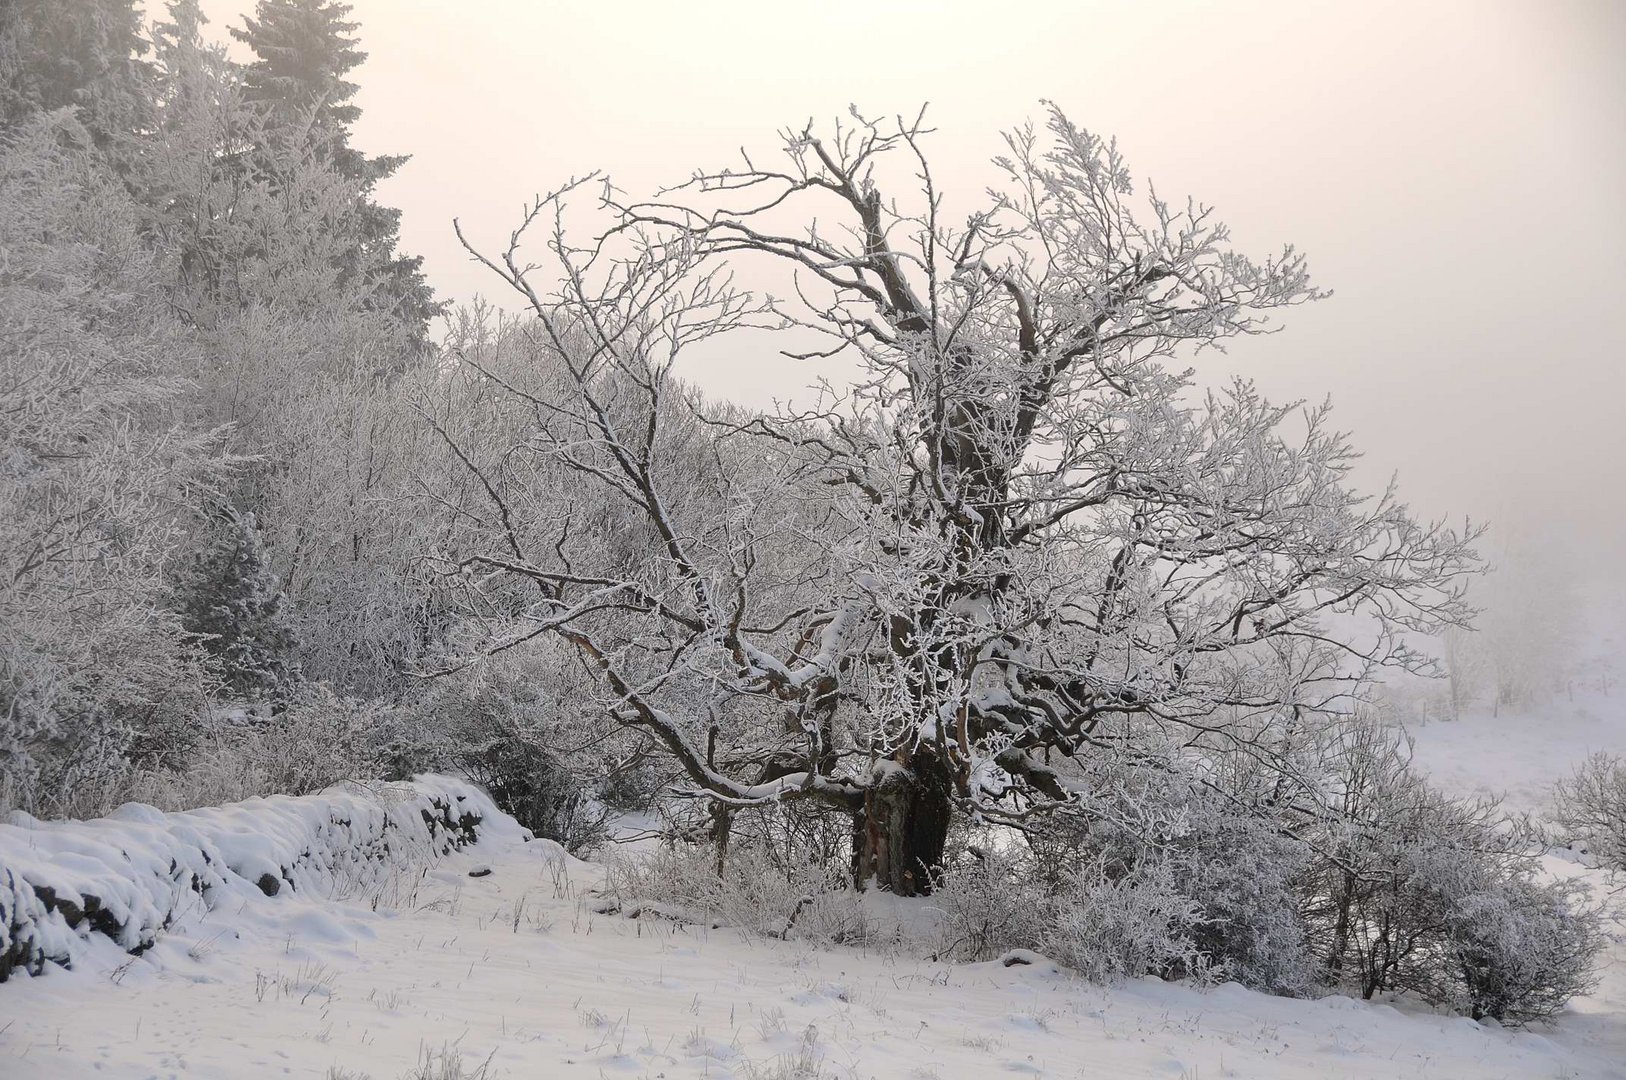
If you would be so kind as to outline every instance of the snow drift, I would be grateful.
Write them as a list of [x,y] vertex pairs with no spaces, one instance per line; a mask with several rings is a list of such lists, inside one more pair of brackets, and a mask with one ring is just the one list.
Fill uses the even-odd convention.
[[169,814],[139,803],[127,803],[105,818],[87,821],[41,821],[19,813],[0,827],[0,982],[19,969],[38,974],[50,963],[71,967],[76,951],[93,935],[102,935],[134,955],[147,950],[167,928],[188,923],[231,898],[264,898],[288,890],[329,895],[341,888],[366,888],[400,869],[426,863],[491,835],[529,835],[475,786],[449,777],[425,775],[407,783],[341,785],[304,797],[275,796]]

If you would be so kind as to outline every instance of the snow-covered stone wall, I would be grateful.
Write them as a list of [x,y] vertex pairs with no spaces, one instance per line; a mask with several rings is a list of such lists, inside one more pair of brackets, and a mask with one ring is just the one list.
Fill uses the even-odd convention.
[[338,786],[310,796],[256,798],[228,805],[167,814],[145,804],[126,804],[106,818],[86,821],[41,821],[19,814],[0,826],[0,982],[18,970],[39,974],[49,962],[71,967],[76,947],[92,935],[104,935],[132,954],[147,950],[166,929],[192,921],[233,897],[272,897],[284,891],[366,891],[403,867],[421,865],[490,835],[525,832],[479,789],[459,779],[425,775],[407,783]]

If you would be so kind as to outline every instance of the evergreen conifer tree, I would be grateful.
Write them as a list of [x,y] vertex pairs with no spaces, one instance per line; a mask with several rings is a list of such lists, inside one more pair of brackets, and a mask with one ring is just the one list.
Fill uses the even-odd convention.
[[34,113],[75,106],[80,122],[103,145],[115,137],[144,129],[150,103],[151,64],[143,58],[148,50],[135,0],[7,0],[0,4],[0,127],[10,127]]
[[443,309],[422,275],[421,258],[397,252],[400,211],[378,204],[371,196],[373,185],[393,174],[408,158],[401,155],[369,157],[349,144],[350,130],[362,111],[352,101],[359,87],[344,77],[367,58],[356,46],[357,23],[346,19],[351,6],[331,0],[259,0],[254,17],[245,17],[243,28],[231,28],[232,35],[251,49],[257,58],[242,72],[246,100],[264,109],[272,124],[302,133],[315,153],[331,162],[340,174],[362,185],[360,248],[342,266],[348,275],[365,275],[373,285],[367,305],[393,314],[410,327],[412,340],[420,349],[427,346],[428,323]]
[[297,678],[296,666],[291,658],[294,642],[280,586],[269,567],[255,516],[229,507],[221,513],[220,529],[214,541],[194,558],[192,568],[181,590],[181,612],[186,630],[204,637],[204,647],[214,656],[225,684],[232,692],[246,698],[279,703],[286,700]]

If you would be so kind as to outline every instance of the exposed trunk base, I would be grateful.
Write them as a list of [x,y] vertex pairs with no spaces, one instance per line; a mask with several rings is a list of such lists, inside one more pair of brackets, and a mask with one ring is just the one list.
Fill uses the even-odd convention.
[[907,764],[889,763],[888,770],[867,793],[862,813],[855,819],[853,844],[855,884],[861,888],[871,883],[903,897],[930,894],[935,873],[942,864],[952,809],[953,780],[948,770],[935,754],[917,752]]

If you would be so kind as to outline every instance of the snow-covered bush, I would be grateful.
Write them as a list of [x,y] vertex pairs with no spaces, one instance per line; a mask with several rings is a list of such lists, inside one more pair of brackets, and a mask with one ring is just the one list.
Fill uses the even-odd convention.
[[[851,818],[818,804],[792,804],[743,808],[728,816],[729,851],[755,851],[783,873],[792,874],[809,865],[828,867],[847,867],[852,859]],[[708,814],[706,820],[709,829],[715,829],[715,819]]]
[[272,792],[294,795],[308,794],[345,780],[366,781],[385,779],[379,738],[383,730],[383,706],[334,693],[324,685],[312,684],[298,690],[284,711],[252,725],[247,738],[237,750],[246,767],[258,773]]
[[943,874],[934,887],[930,904],[942,913],[936,955],[967,961],[988,960],[1017,948],[1041,952],[1093,981],[1106,982],[1122,977],[1149,974],[1170,978],[1206,978],[1212,966],[1198,944],[1197,933],[1204,917],[1199,903],[1183,893],[1175,859],[1148,859],[1126,869],[1121,862],[1097,854],[1069,870],[1060,884],[1043,882],[1033,859],[1015,849],[989,851]]
[[1171,860],[1147,860],[1121,875],[1101,860],[1081,868],[1072,875],[1068,888],[1055,897],[1054,919],[1040,942],[1038,950],[1094,981],[1105,982],[1128,976],[1154,974],[1167,978],[1207,978],[1211,962],[1198,946],[1196,933],[1204,918],[1201,906],[1182,890],[1180,876]]
[[302,685],[282,711],[270,716],[231,714],[210,723],[191,752],[172,766],[139,769],[103,800],[112,803],[137,800],[167,810],[181,810],[276,794],[305,795],[344,781],[400,780],[411,774],[393,771],[387,740],[392,729],[390,711],[381,704],[342,696],[317,683]]
[[1514,1024],[1547,1018],[1589,985],[1601,940],[1598,917],[1569,885],[1541,882],[1532,837],[1491,799],[1452,798],[1434,789],[1411,768],[1407,743],[1380,725],[1359,719],[1345,728],[1334,766],[1331,812],[1315,842],[1316,860],[1300,884],[1316,950],[1330,985],[1350,987],[1369,999],[1380,992],[1410,992],[1433,1004]]
[[1088,795],[1081,798],[1080,815],[1071,828],[1054,829],[1034,843],[1046,877],[1066,892],[1081,889],[1080,873],[1094,865],[1094,880],[1134,880],[1146,900],[1155,897],[1148,885],[1164,881],[1195,909],[1196,916],[1183,931],[1200,960],[1194,970],[1223,971],[1226,978],[1272,993],[1298,994],[1310,991],[1318,979],[1300,909],[1299,880],[1310,854],[1272,797],[1281,773],[1249,755],[1233,753],[1190,754],[1168,745],[1159,750],[1125,757],[1103,752],[1081,768]]
[[1579,766],[1572,776],[1559,781],[1554,788],[1552,818],[1562,834],[1561,839],[1582,848],[1596,859],[1599,865],[1617,870],[1626,870],[1626,760],[1599,752]]
[[1195,761],[1171,753],[1116,761],[1104,753],[1081,769],[1088,777],[1079,815],[1021,845],[991,846],[947,869],[934,888],[933,903],[943,911],[942,952],[957,959],[985,960],[1013,948],[1036,949],[1094,978],[1149,972],[1166,976],[1222,977],[1273,993],[1302,994],[1347,988],[1366,997],[1399,991],[1469,1015],[1520,1024],[1547,1018],[1588,985],[1600,941],[1598,919],[1574,887],[1542,881],[1529,832],[1491,800],[1448,798],[1411,769],[1406,742],[1382,724],[1360,716],[1340,724],[1300,752],[1289,776],[1286,761],[1212,754]]
[[[1304,863],[1302,846],[1274,832],[1269,822],[1223,813],[1217,804],[1189,789],[1176,801],[1138,802],[1142,827],[1161,819],[1165,832],[1137,831],[1126,818],[1081,821],[1071,833],[1055,830],[1036,848],[1007,845],[982,850],[940,875],[931,902],[942,911],[941,954],[964,960],[988,960],[1012,949],[1036,949],[1096,980],[1143,974],[1200,979],[1218,975],[1271,993],[1306,993],[1316,982],[1305,927],[1297,909],[1296,872]],[[1166,801],[1182,785],[1158,782],[1155,788]]]
[[1277,818],[1232,809],[1217,814],[1177,842],[1174,863],[1178,888],[1197,905],[1200,915],[1191,932],[1195,946],[1205,963],[1242,985],[1276,994],[1299,995],[1312,992],[1319,980],[1302,912],[1299,884],[1310,854],[1303,842],[1287,834]]
[[508,718],[498,716],[482,731],[480,740],[454,750],[452,757],[460,768],[489,791],[500,807],[538,835],[558,842],[574,855],[599,846],[607,837],[608,811],[583,784],[581,775],[548,746]]
[[391,754],[409,760],[414,771],[425,768],[456,769],[486,787],[503,809],[540,836],[558,841],[573,853],[587,850],[604,841],[607,816],[602,790],[613,785],[622,803],[639,803],[638,788],[653,781],[635,741],[606,722],[604,709],[570,657],[560,652],[542,650],[532,655],[500,657],[429,681],[393,721]]
[[1390,847],[1394,861],[1381,869],[1378,885],[1361,896],[1352,910],[1365,997],[1379,990],[1411,991],[1429,1002],[1472,1015],[1517,1024],[1551,1018],[1571,997],[1588,989],[1593,982],[1593,965],[1602,942],[1598,917],[1583,905],[1580,891],[1567,884],[1539,882],[1531,857],[1510,850],[1502,837],[1453,827],[1450,821],[1437,820],[1438,833],[1410,838]]
[[1046,931],[1054,891],[1047,887],[1031,854],[1009,844],[997,847],[969,849],[967,858],[941,873],[934,884],[930,903],[942,914],[935,952],[940,957],[972,962],[987,961],[1013,949],[1038,949]]
[[1462,974],[1462,993],[1458,1008],[1476,1018],[1489,1016],[1503,1022],[1522,1023],[1553,1018],[1573,996],[1587,992],[1595,982],[1593,967],[1604,942],[1598,917],[1588,906],[1584,887],[1574,882],[1542,883],[1526,868],[1485,890],[1459,899],[1450,951]]

